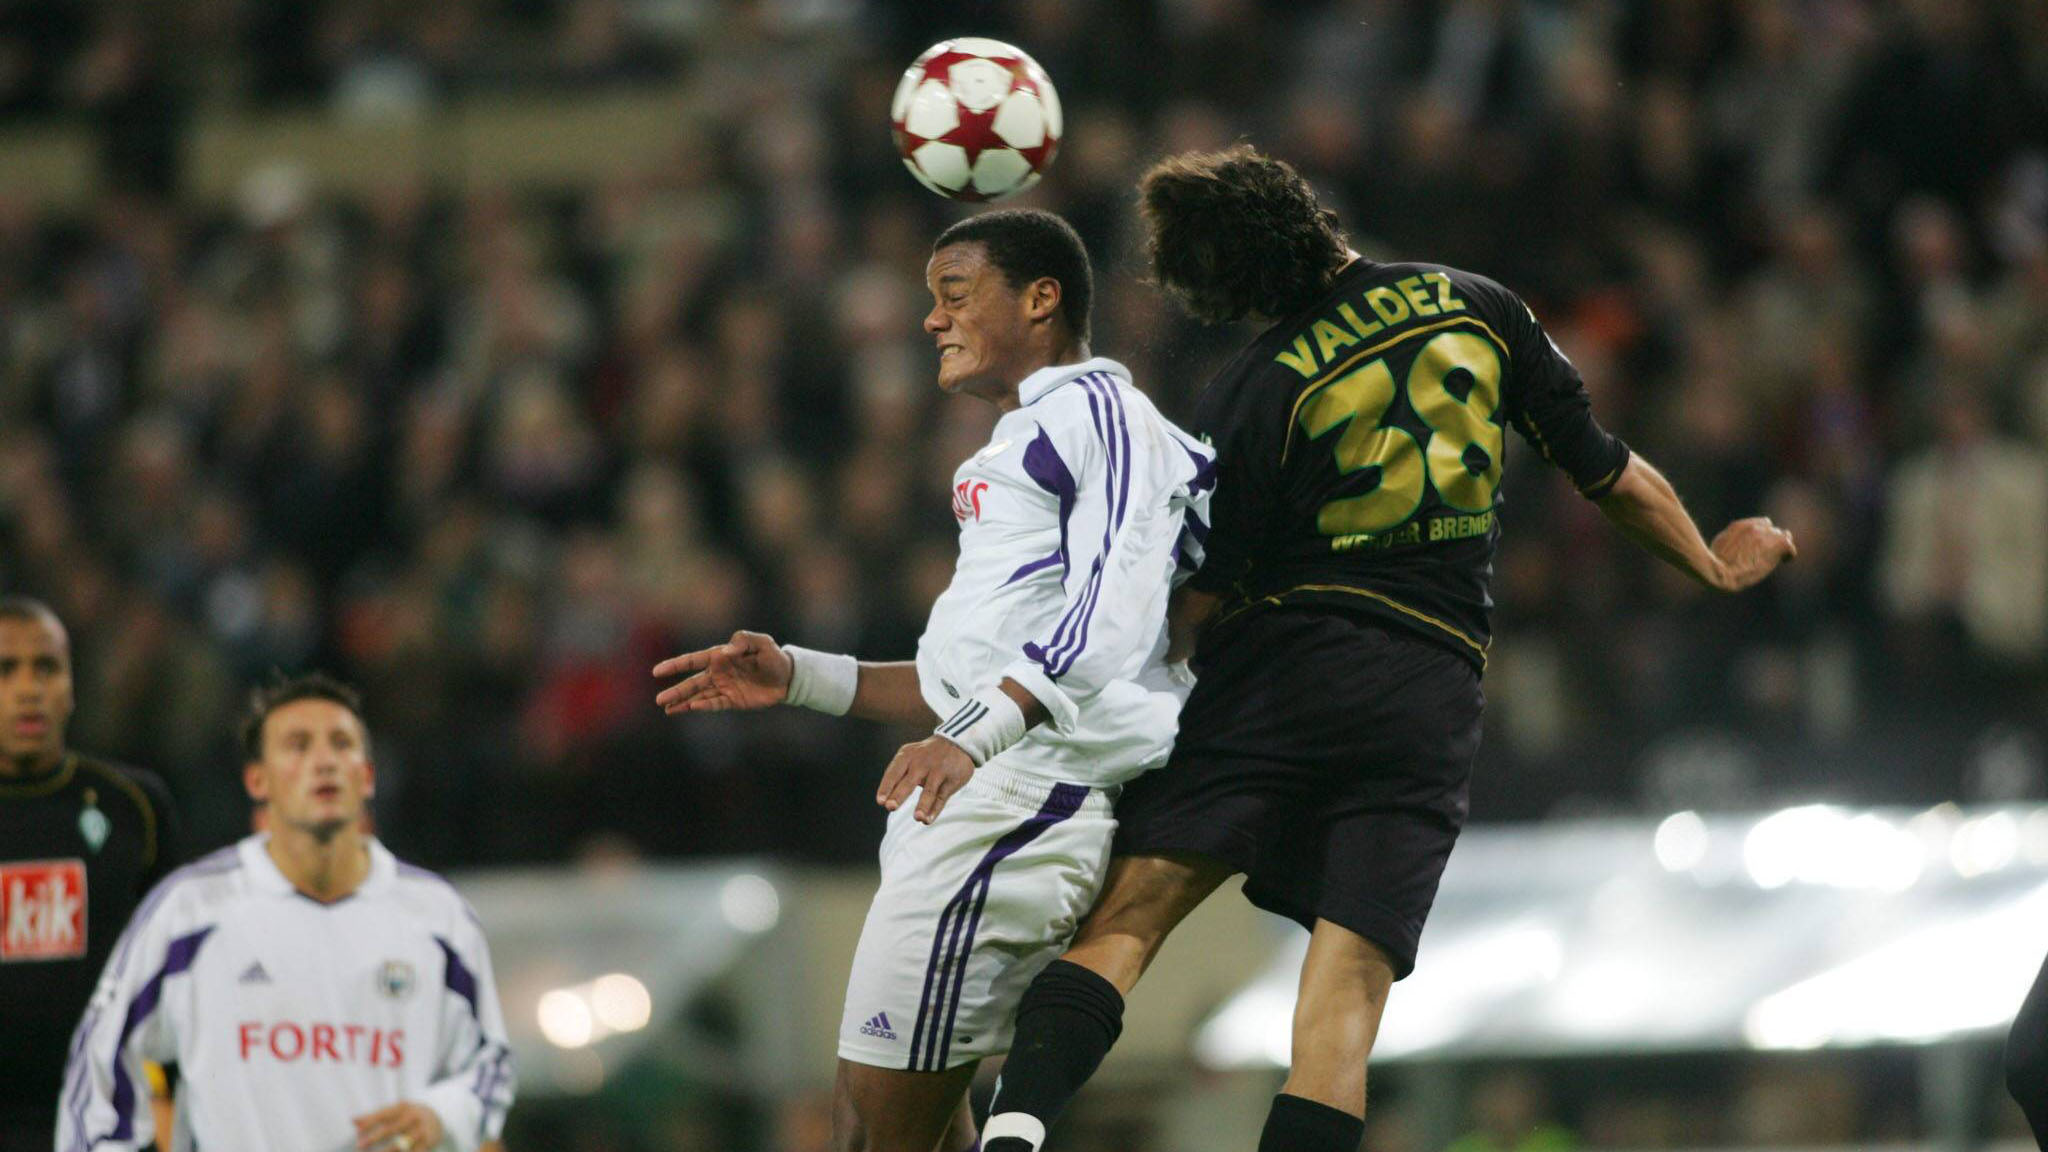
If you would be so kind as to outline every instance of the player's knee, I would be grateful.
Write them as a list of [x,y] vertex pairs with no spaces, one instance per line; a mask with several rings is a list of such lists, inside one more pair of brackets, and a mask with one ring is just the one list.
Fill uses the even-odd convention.
[[856,1112],[849,1103],[842,1108],[835,1108],[832,1147],[835,1152],[866,1152],[868,1145],[865,1131]]
[[832,1112],[832,1152],[866,1152],[867,1145],[866,1133],[853,1097],[851,1085],[846,1070],[842,1068],[835,1084]]

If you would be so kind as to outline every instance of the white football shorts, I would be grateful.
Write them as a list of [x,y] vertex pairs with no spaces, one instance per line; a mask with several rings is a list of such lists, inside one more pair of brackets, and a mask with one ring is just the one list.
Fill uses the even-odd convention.
[[1115,826],[1110,793],[1074,784],[1047,782],[984,768],[953,796],[931,826],[914,821],[916,793],[890,815],[880,852],[881,879],[854,956],[840,1030],[839,1055],[851,1063],[934,1072],[1008,1051],[1018,1002],[1029,981],[1061,953],[1101,891]]

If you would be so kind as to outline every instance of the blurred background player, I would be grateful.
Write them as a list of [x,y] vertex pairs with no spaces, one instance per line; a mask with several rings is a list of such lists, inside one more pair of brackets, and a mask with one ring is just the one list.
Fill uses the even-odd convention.
[[58,1149],[140,1148],[150,1143],[140,1090],[143,1060],[177,1062],[182,1072],[173,1149],[474,1149],[498,1135],[513,1094],[513,1076],[488,950],[473,912],[443,879],[397,860],[363,829],[363,809],[375,784],[367,733],[354,689],[317,674],[276,681],[253,694],[243,729],[245,788],[269,810],[269,829],[178,870],[152,893],[119,944],[79,1028],[64,1083]]
[[884,773],[876,800],[892,811],[881,851],[882,875],[851,968],[841,1031],[835,1146],[847,1152],[954,1152],[976,1145],[965,1094],[980,1059],[1006,1051],[1017,998],[1032,976],[1055,956],[1098,893],[1113,827],[1109,804],[1120,784],[1165,761],[1182,695],[1162,662],[1169,583],[1180,556],[1198,557],[1199,513],[1211,479],[1212,455],[1157,414],[1121,364],[1089,356],[1091,273],[1086,247],[1066,222],[1044,211],[999,211],[971,217],[938,236],[926,272],[934,304],[923,327],[937,341],[939,388],[991,402],[1002,414],[988,443],[958,468],[953,509],[962,530],[954,578],[933,608],[914,663],[862,663],[739,632],[728,644],[663,661],[654,675],[691,674],[656,698],[669,713],[792,705],[935,729],[932,736],[901,748]]
[[1156,281],[1197,319],[1217,325],[1249,318],[1269,326],[1204,391],[1195,428],[1218,447],[1218,486],[1206,560],[1173,608],[1177,651],[1201,634],[1201,672],[1167,770],[1136,782],[1119,801],[1117,857],[1102,897],[1065,957],[1037,977],[1021,1002],[1017,1041],[988,1125],[989,1152],[1036,1150],[1048,1126],[1115,1041],[1127,995],[1172,929],[1229,875],[1247,873],[1247,898],[1312,930],[1295,1009],[1291,1074],[1268,1115],[1261,1152],[1354,1152],[1363,1136],[1367,1062],[1392,983],[1408,974],[1444,867],[1467,814],[1470,771],[1479,743],[1505,426],[1512,426],[1631,539],[1708,588],[1731,593],[1756,584],[1794,554],[1791,536],[1762,518],[1735,521],[1708,545],[1664,477],[1596,423],[1581,378],[1519,298],[1493,281],[1441,265],[1373,262],[1358,255],[1295,169],[1243,145],[1223,152],[1173,155],[1147,171],[1139,192]]
[[56,1106],[67,1044],[108,956],[137,904],[176,862],[177,826],[167,789],[153,774],[87,757],[67,748],[67,727],[75,704],[70,644],[66,629],[51,609],[32,599],[0,596],[0,1007],[0,1149],[46,1148],[56,1121]]

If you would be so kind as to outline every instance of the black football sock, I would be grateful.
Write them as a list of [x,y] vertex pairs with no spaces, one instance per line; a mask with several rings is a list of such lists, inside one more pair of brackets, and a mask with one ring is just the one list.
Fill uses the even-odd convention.
[[1277,1095],[1270,1110],[1259,1144],[1259,1152],[1358,1152],[1364,1134],[1364,1121],[1341,1110],[1304,1098],[1283,1093]]
[[1020,1000],[1013,1046],[1000,1075],[988,1122],[981,1127],[983,1152],[1037,1152],[1044,1142],[1046,1133],[1120,1036],[1124,1000],[1113,984],[1084,966],[1057,959],[1033,980]]

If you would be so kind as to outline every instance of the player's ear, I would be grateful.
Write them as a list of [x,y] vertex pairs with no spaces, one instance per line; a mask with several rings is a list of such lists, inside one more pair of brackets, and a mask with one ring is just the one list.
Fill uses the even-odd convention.
[[268,782],[260,763],[252,761],[245,764],[244,771],[244,784],[246,793],[252,801],[259,803],[268,803]]
[[1027,316],[1034,321],[1046,320],[1056,314],[1060,307],[1062,292],[1059,281],[1051,277],[1040,277],[1027,287],[1025,293]]

